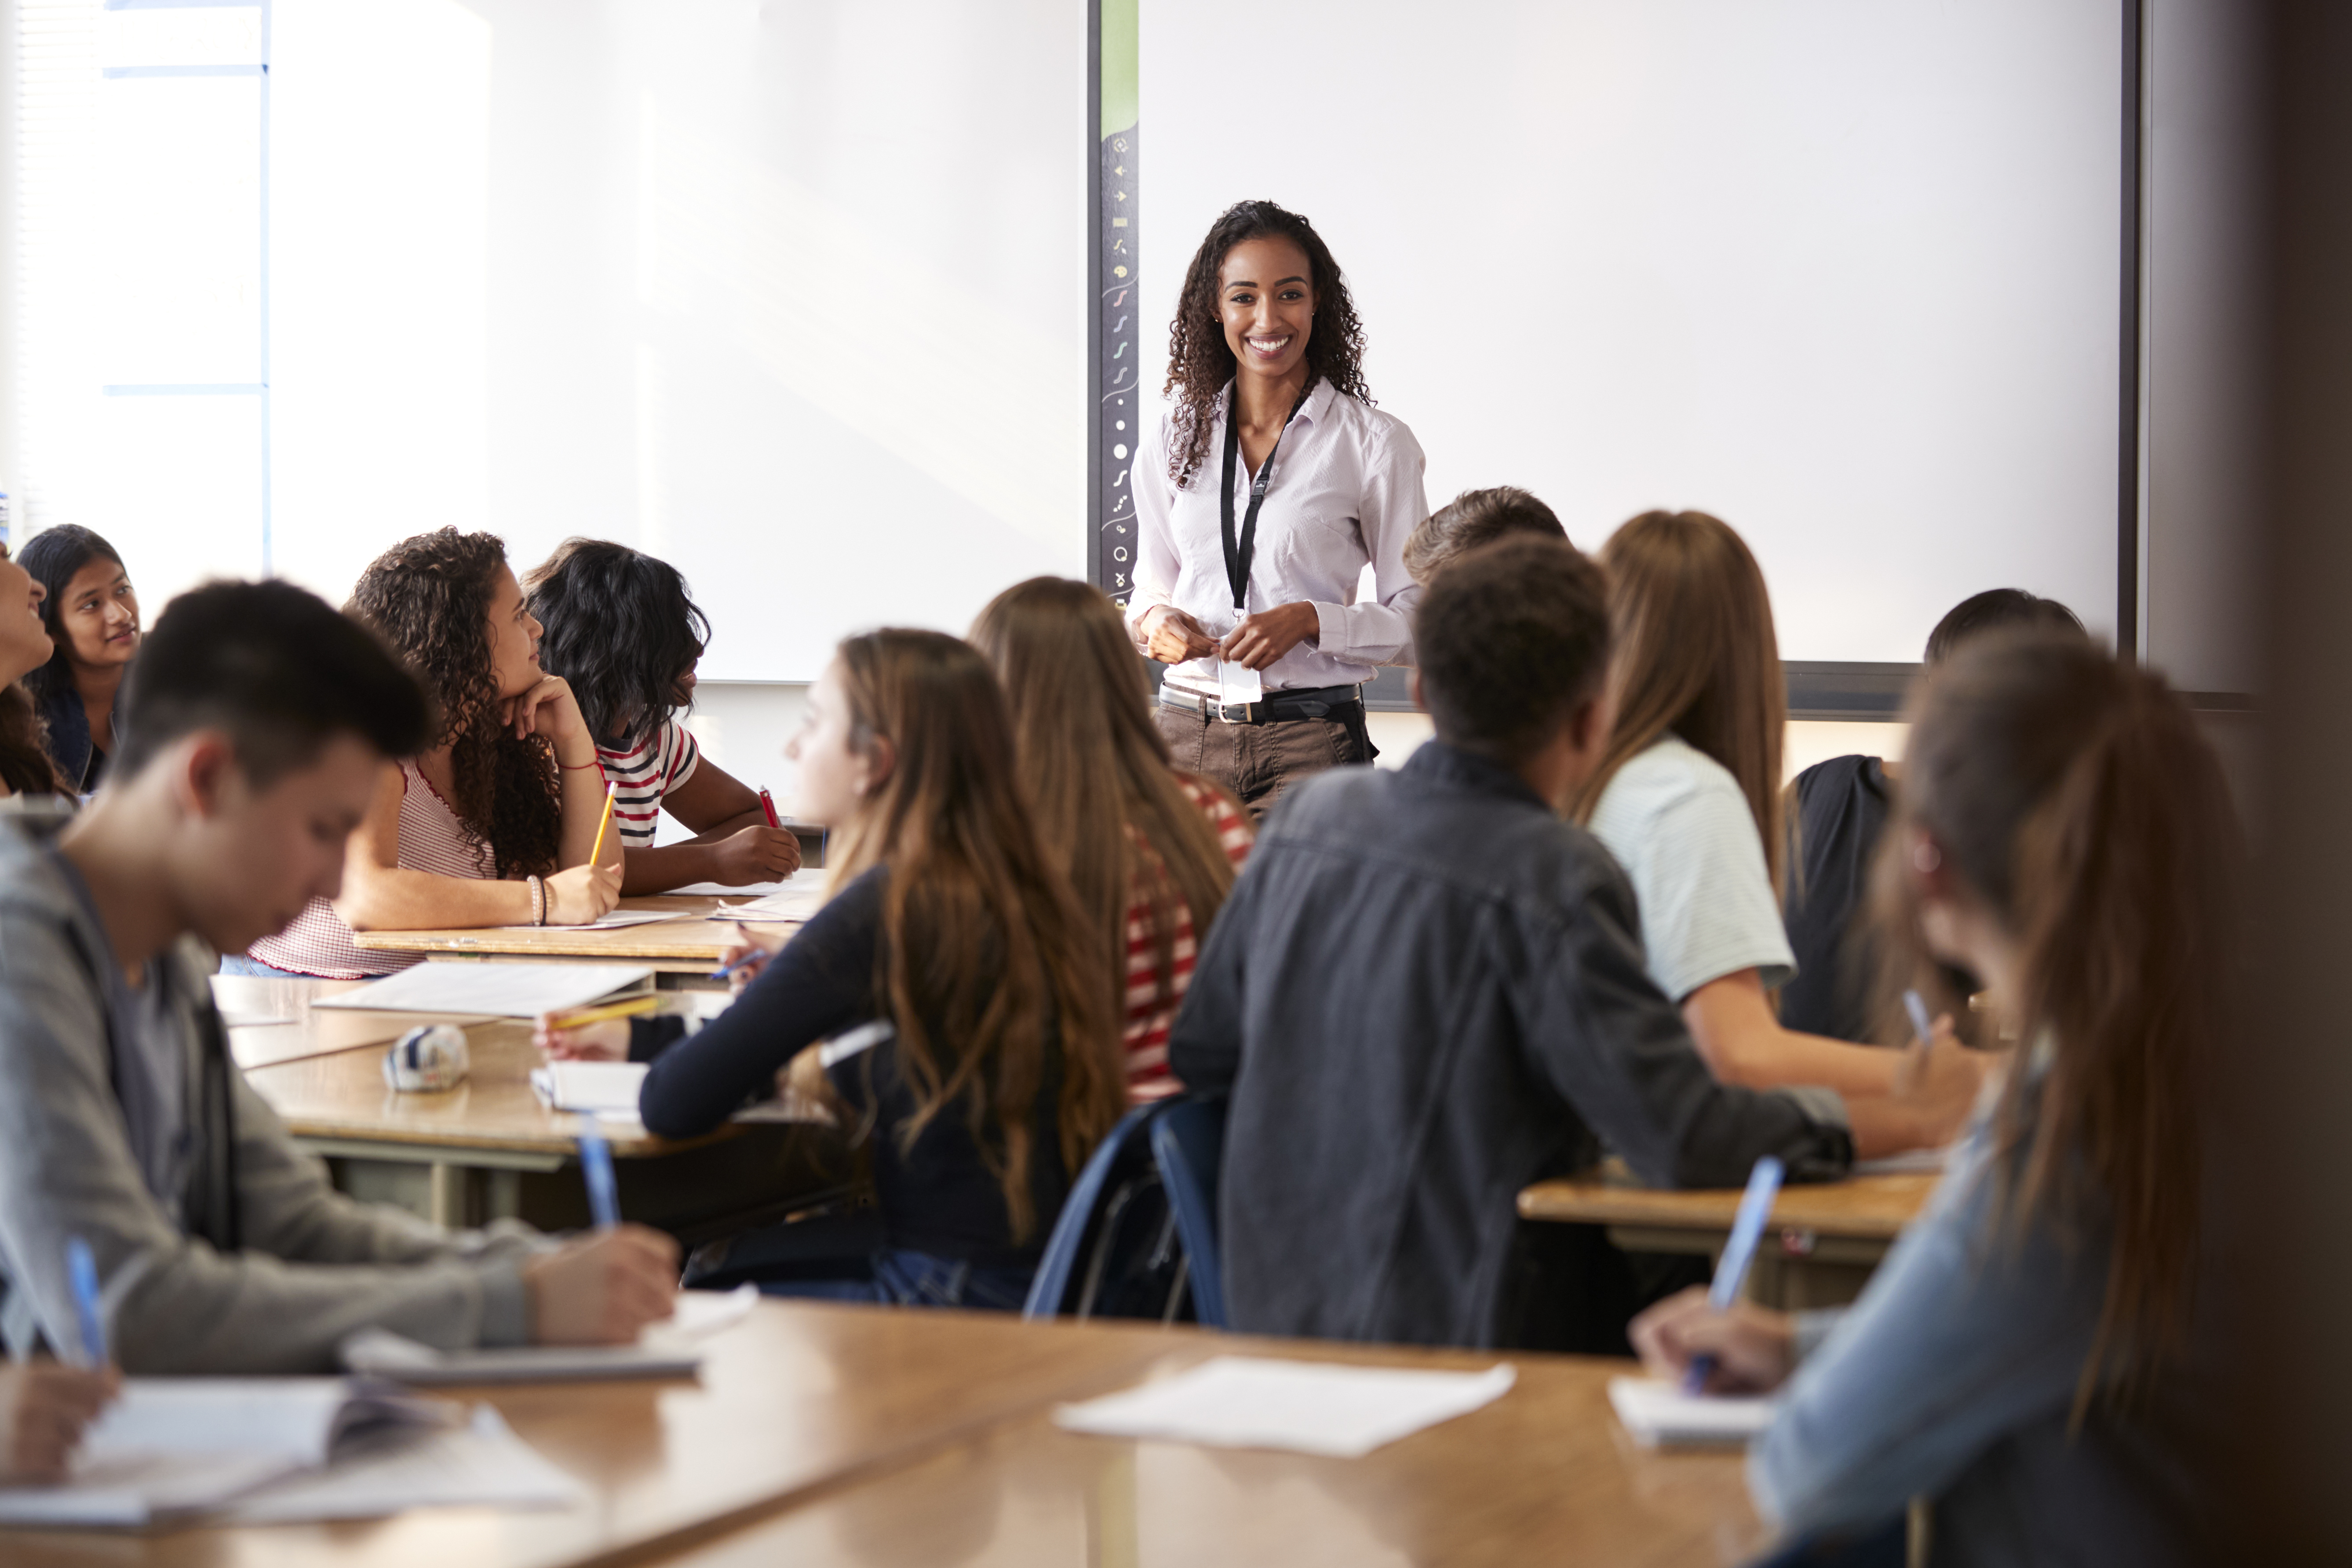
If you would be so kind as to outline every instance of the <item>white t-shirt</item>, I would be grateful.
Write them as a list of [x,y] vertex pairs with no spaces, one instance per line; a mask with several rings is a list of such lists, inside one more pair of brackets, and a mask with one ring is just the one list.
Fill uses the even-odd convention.
[[625,847],[652,847],[664,796],[690,779],[698,762],[698,748],[691,734],[673,719],[666,719],[655,734],[625,750],[597,750],[604,779],[617,785],[614,808],[614,824]]
[[1625,870],[1636,894],[1649,973],[1665,995],[1679,1005],[1702,984],[1754,967],[1768,990],[1784,984],[1797,972],[1754,817],[1732,773],[1714,760],[1670,733],[1624,763],[1603,791],[1589,826]]

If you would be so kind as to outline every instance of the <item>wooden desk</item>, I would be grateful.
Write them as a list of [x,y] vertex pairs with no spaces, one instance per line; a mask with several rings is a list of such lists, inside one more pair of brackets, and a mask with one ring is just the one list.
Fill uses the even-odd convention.
[[1156,1362],[1169,1343],[1164,1330],[1026,1323],[1004,1316],[764,1302],[750,1320],[713,1340],[700,1381],[549,1385],[462,1391],[495,1405],[522,1438],[596,1490],[587,1505],[564,1510],[432,1510],[365,1524],[182,1530],[152,1537],[0,1531],[0,1556],[14,1568],[556,1568],[646,1559],[772,1513],[818,1489],[908,1464],[1032,1411],[1126,1385]]
[[[1645,1452],[1622,1431],[1606,1404],[1605,1384],[1630,1363],[1514,1354],[1520,1379],[1497,1403],[1353,1460],[1079,1436],[1058,1431],[1045,1410],[889,1474],[837,1490],[671,1560],[677,1568],[743,1568],[958,1564],[960,1568],[1027,1568],[1031,1564],[1214,1564],[1221,1568],[1310,1568],[1315,1565],[1599,1563],[1722,1568],[1748,1560],[1764,1542],[1736,1455]],[[1391,1364],[1485,1368],[1496,1356],[1211,1337],[1172,1332],[1156,1372],[1226,1352]]]
[[[1770,1233],[1758,1252],[1748,1290],[1759,1301],[1791,1309],[1850,1302],[1896,1237],[1924,1205],[1940,1177],[1927,1173],[1858,1176],[1839,1183],[1794,1184],[1782,1188],[1773,1206]],[[1684,1191],[1652,1189],[1636,1184],[1621,1163],[1612,1160],[1592,1173],[1532,1184],[1518,1194],[1518,1214],[1530,1220],[1604,1225],[1616,1244],[1630,1250],[1712,1255],[1720,1249],[1730,1229],[1741,1194],[1738,1189]]]
[[733,942],[732,926],[707,919],[714,911],[751,901],[749,898],[659,896],[622,900],[619,908],[625,910],[664,910],[678,917],[659,922],[601,931],[555,926],[543,927],[366,931],[355,933],[355,942],[362,950],[427,955],[436,959],[581,960],[647,965],[668,975],[700,976],[716,968]]
[[[575,1177],[578,1117],[551,1110],[530,1087],[529,1072],[541,1063],[527,1024],[494,1019],[467,1027],[472,1067],[467,1082],[439,1093],[400,1093],[384,1082],[376,1049],[346,1049],[249,1068],[244,1076],[305,1147],[336,1163],[340,1184],[357,1196],[404,1204],[451,1227],[516,1216],[558,1229],[586,1223],[584,1194]],[[619,1125],[607,1127],[625,1216],[668,1229],[688,1243],[842,1189],[851,1181],[851,1160],[838,1134],[816,1125],[736,1127],[688,1142],[670,1142]]]

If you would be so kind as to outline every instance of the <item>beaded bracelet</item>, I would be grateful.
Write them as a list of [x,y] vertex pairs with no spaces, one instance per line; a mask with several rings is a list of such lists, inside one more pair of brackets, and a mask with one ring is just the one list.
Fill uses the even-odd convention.
[[545,885],[541,876],[531,875],[527,878],[532,899],[533,924],[537,926],[544,926],[547,922],[546,892]]

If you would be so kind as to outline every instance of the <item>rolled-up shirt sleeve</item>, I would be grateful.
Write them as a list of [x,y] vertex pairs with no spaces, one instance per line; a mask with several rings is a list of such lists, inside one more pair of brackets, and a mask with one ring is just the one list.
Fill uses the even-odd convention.
[[1421,591],[1403,566],[1402,551],[1410,532],[1429,515],[1424,485],[1425,456],[1408,429],[1392,421],[1376,429],[1368,450],[1359,526],[1374,576],[1374,597],[1350,604],[1317,601],[1319,650],[1327,656],[1373,665],[1408,664],[1412,658],[1412,615]]

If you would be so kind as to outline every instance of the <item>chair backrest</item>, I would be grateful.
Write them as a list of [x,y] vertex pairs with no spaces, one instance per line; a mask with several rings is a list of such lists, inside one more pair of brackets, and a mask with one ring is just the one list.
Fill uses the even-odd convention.
[[1116,1205],[1123,1205],[1137,1179],[1151,1171],[1147,1129],[1165,1102],[1142,1105],[1129,1111],[1101,1142],[1067,1194],[1035,1272],[1023,1314],[1027,1318],[1049,1318],[1079,1310],[1078,1297],[1086,1285],[1096,1242]]
[[1217,1230],[1219,1180],[1226,1117],[1224,1098],[1189,1095],[1163,1102],[1160,1114],[1150,1122],[1150,1141],[1186,1256],[1194,1318],[1202,1326],[1223,1329],[1227,1326]]

